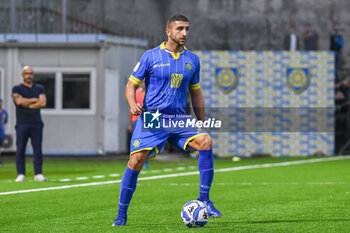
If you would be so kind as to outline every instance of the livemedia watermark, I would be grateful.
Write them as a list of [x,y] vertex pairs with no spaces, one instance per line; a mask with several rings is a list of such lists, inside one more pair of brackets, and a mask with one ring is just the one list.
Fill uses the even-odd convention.
[[198,128],[202,128],[209,132],[297,132],[334,132],[335,120],[335,108],[308,108],[303,108],[205,108],[205,121],[197,120],[195,114],[171,114],[163,113],[159,110],[153,111],[145,111],[143,114],[143,129],[148,130],[170,130],[184,128],[195,130]]
[[189,115],[179,114],[161,114],[158,109],[156,112],[151,112],[145,111],[143,114],[143,129],[173,129],[182,128],[195,129],[199,128],[212,129],[210,128],[216,129],[220,129],[222,126],[222,121],[218,119],[212,118],[208,118],[204,121],[198,120]]

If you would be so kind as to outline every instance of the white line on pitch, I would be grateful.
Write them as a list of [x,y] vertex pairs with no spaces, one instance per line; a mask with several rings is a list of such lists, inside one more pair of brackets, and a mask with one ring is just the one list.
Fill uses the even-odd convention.
[[67,182],[71,181],[71,179],[67,179],[69,178],[65,179],[59,179],[60,182]]
[[[235,183],[219,182],[214,184],[217,186],[252,186],[252,185],[256,186],[260,185],[261,186],[270,186],[283,185],[287,186],[298,185],[344,185],[348,183],[344,182],[309,182],[305,183],[301,182],[285,182],[287,183],[279,182],[265,182],[253,183],[249,182]],[[165,186],[199,186],[198,182],[192,183],[171,183],[165,182],[167,183],[162,183],[158,185]],[[145,184],[144,182],[143,185],[150,186],[154,184],[149,183]]]
[[[256,165],[252,165],[237,167],[215,169],[215,172],[224,172],[244,170],[260,168],[279,167],[283,166],[287,166],[299,164],[304,164],[320,162],[329,161],[334,161],[339,160],[350,159],[350,156],[336,156],[338,157],[323,158],[304,160],[286,162],[278,163],[264,164]],[[120,183],[122,180],[115,180],[111,181],[95,182],[89,183],[68,185],[53,187],[35,189],[21,190],[16,191],[4,192],[0,193],[0,195],[9,195],[13,194],[26,193],[42,191],[55,190],[74,188],[79,187],[96,186],[100,185]],[[192,172],[176,173],[172,174],[152,176],[148,177],[141,177],[138,179],[139,181],[146,180],[153,180],[165,178],[177,177],[194,175],[198,175],[199,173],[197,170]]]
[[105,175],[95,175],[97,176],[92,176],[92,178],[97,179],[105,178]]
[[74,179],[79,180],[86,180],[90,178],[86,177],[77,177]]
[[151,170],[151,173],[158,173],[162,171],[159,170]]

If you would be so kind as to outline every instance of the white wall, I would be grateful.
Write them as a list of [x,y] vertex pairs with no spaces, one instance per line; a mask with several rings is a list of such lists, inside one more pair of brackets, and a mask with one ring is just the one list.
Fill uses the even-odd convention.
[[[43,150],[44,154],[102,154],[106,152],[105,147],[106,134],[105,133],[106,124],[105,113],[105,106],[113,104],[114,99],[104,99],[117,96],[119,100],[116,106],[117,109],[111,113],[119,115],[114,119],[120,119],[117,123],[117,131],[114,135],[115,138],[108,138],[110,144],[116,140],[116,145],[111,147],[112,149],[107,152],[122,153],[127,151],[126,137],[127,129],[127,118],[128,108],[124,96],[125,85],[132,70],[144,50],[143,46],[128,46],[124,41],[122,45],[114,42],[108,43],[92,43],[85,46],[72,43],[60,43],[47,45],[38,43],[32,44],[26,44],[20,43],[14,44],[0,43],[0,70],[3,70],[4,86],[4,107],[6,107],[10,116],[7,133],[13,136],[15,143],[15,108],[11,97],[12,87],[22,82],[21,74],[21,70],[24,65],[28,65],[32,66],[35,72],[73,72],[86,70],[92,74],[92,83],[91,90],[93,107],[89,110],[81,111],[61,109],[57,110],[42,110],[42,115],[45,126],[44,133]],[[110,70],[118,80],[112,83],[118,86],[110,88],[112,96],[105,95],[105,80],[106,70]],[[26,150],[30,153],[32,149],[29,142]],[[15,144],[9,150],[15,151]]]

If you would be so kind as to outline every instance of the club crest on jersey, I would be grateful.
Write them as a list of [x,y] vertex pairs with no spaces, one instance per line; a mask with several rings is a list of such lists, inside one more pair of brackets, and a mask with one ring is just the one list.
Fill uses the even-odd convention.
[[306,67],[304,68],[299,68],[301,67],[297,68],[286,68],[286,78],[288,86],[295,94],[300,94],[304,92],[309,86],[310,82],[310,69]]
[[238,68],[234,67],[228,68],[217,67],[216,69],[215,67],[215,79],[217,87],[225,94],[228,94],[237,87],[239,83]]
[[133,143],[133,147],[135,148],[137,148],[141,145],[141,141],[137,139],[137,141],[136,139]]
[[186,63],[186,69],[190,71],[192,68],[192,64],[190,63]]

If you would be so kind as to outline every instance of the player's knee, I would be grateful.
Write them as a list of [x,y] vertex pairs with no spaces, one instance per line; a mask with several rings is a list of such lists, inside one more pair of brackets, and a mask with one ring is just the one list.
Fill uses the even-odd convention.
[[130,156],[128,164],[129,168],[131,168],[133,170],[140,170],[140,169],[143,165],[146,159],[147,155],[146,155],[143,153],[135,153]]
[[202,135],[204,136],[200,136],[199,141],[199,150],[208,150],[212,148],[212,140],[210,136],[208,135]]

